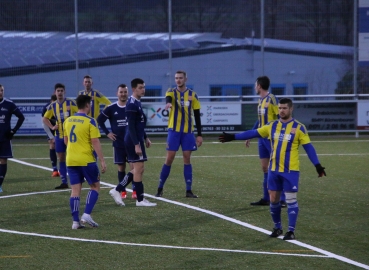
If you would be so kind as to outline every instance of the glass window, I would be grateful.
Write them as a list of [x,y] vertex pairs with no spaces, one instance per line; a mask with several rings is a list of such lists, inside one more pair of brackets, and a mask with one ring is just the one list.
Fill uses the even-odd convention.
[[[307,90],[307,84],[293,84],[293,95],[307,95],[308,91]],[[300,97],[302,98],[295,97],[294,100],[306,100],[306,98],[304,97]]]
[[[158,97],[162,96],[161,93],[162,91],[161,86],[146,86],[145,89],[145,97]],[[163,102],[163,100],[162,98],[152,99],[148,99],[144,98],[146,99],[142,99],[142,102],[146,103],[151,102]]]
[[273,94],[278,97],[278,96],[285,95],[285,84],[272,84],[270,87],[271,91],[269,91]]

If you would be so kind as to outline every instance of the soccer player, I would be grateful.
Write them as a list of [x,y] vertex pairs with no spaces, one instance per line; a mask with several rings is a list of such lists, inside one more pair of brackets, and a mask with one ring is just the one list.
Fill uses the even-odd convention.
[[[0,83],[0,193],[3,192],[2,187],[3,182],[5,178],[7,171],[7,159],[13,157],[12,150],[11,141],[14,135],[21,126],[25,119],[24,115],[22,113],[14,103],[10,100],[4,97],[4,87]],[[16,125],[11,129],[11,118],[13,114],[18,118]]]
[[[63,124],[66,119],[76,113],[78,109],[74,100],[65,97],[66,92],[64,84],[58,83],[54,87],[57,98],[55,102],[51,103],[43,117],[43,123],[51,129],[56,131],[55,142],[55,148],[59,161],[59,171],[62,183],[54,189],[64,189],[69,188],[67,179],[66,156],[66,146],[64,142]],[[54,125],[49,121],[54,118],[58,122]]]
[[[106,171],[106,166],[99,139],[100,133],[94,118],[88,116],[91,106],[91,96],[79,95],[76,100],[78,108],[78,112],[64,121],[64,141],[67,146],[67,168],[70,179],[71,186],[70,207],[73,221],[72,225],[72,229],[80,229],[84,227],[81,223],[86,223],[93,227],[98,227],[98,224],[91,218],[91,213],[98,199],[100,187],[100,176],[98,167],[93,151],[95,151],[100,161],[102,174]],[[90,190],[87,195],[86,200],[86,204],[84,213],[79,220],[79,208],[82,183],[86,180],[90,186]]]
[[85,88],[84,90],[79,91],[79,95],[86,95],[91,96],[91,110],[89,114],[88,115],[96,119],[100,113],[100,104],[109,105],[111,104],[111,101],[107,98],[100,92],[97,90],[92,88],[93,82],[92,77],[88,75],[86,75],[83,80],[83,84]]
[[[255,83],[255,88],[256,94],[260,96],[258,104],[258,120],[255,124],[253,129],[259,128],[267,124],[268,122],[273,121],[278,119],[278,100],[273,94],[268,91],[270,84],[270,79],[266,76],[258,77]],[[267,184],[268,172],[268,166],[271,153],[271,147],[270,142],[268,138],[258,138],[258,146],[259,156],[263,173],[264,173],[263,182],[263,196],[260,200],[255,202],[249,203],[254,206],[266,206],[270,204]],[[286,207],[285,196],[283,191],[281,197],[281,203],[282,207]],[[251,141],[247,140],[246,143],[246,147],[249,147]]]
[[[193,198],[198,198],[198,196],[192,193],[192,167],[190,159],[192,152],[202,145],[203,139],[202,140],[200,110],[201,106],[197,94],[192,90],[186,87],[187,75],[185,71],[177,71],[175,74],[175,79],[176,87],[167,91],[166,96],[166,103],[165,110],[171,109],[169,115],[166,159],[161,171],[159,183],[156,197],[163,197],[163,187],[170,173],[172,163],[179,148],[181,145],[184,165],[184,178],[186,186],[186,197]],[[193,115],[194,117],[197,130],[197,137],[195,138],[194,134]]]
[[[99,125],[105,133],[109,139],[113,141],[114,157],[114,164],[117,164],[118,168],[118,184],[123,181],[126,174],[126,166],[127,156],[124,143],[124,139],[126,131],[126,114],[125,110],[128,97],[128,87],[124,84],[120,84],[117,89],[117,93],[118,101],[113,103],[104,109],[102,113],[98,116],[97,121]],[[108,118],[110,123],[111,129],[111,133],[104,124]],[[126,198],[127,194],[125,188],[121,193],[122,199]],[[133,188],[132,198],[135,199],[137,198],[135,189]],[[133,169],[130,163],[130,171]]]
[[[49,152],[50,160],[52,164],[53,171],[51,176],[54,177],[59,177],[60,175],[57,168],[57,157],[55,149],[55,130],[50,129],[46,124],[42,123],[44,129],[48,137],[49,148]],[[47,110],[50,104],[57,100],[57,98],[55,94],[54,93],[51,97],[50,102],[47,103],[43,108],[41,115],[43,117]],[[56,119],[53,117],[50,121],[52,125],[56,125]]]
[[288,217],[288,231],[284,236],[283,240],[295,240],[295,235],[294,233],[299,210],[297,199],[297,194],[299,186],[299,146],[302,145],[310,160],[316,168],[319,177],[326,176],[325,168],[321,166],[318,157],[309,137],[306,127],[292,117],[293,105],[291,99],[283,98],[278,103],[279,120],[274,120],[255,130],[251,130],[236,134],[224,133],[218,137],[221,142],[228,142],[234,140],[243,140],[257,137],[267,138],[271,141],[272,149],[269,166],[268,181],[268,186],[270,198],[270,211],[272,219],[274,223],[274,227],[270,237],[278,237],[283,234],[281,218],[281,212],[280,195],[284,189],[288,209],[287,213]]
[[140,98],[144,96],[145,92],[145,84],[143,80],[139,78],[136,78],[131,81],[132,95],[128,100],[126,106],[126,113],[128,128],[126,132],[124,140],[128,158],[128,162],[132,163],[133,170],[126,175],[121,183],[117,185],[117,187],[109,191],[110,194],[118,205],[125,206],[121,198],[120,193],[129,182],[128,178],[132,178],[133,173],[133,180],[137,195],[136,206],[156,206],[156,203],[152,203],[144,198],[144,186],[142,181],[144,170],[144,162],[147,161],[147,157],[145,149],[145,144],[148,149],[151,145],[151,142],[145,132],[146,117],[142,109]]

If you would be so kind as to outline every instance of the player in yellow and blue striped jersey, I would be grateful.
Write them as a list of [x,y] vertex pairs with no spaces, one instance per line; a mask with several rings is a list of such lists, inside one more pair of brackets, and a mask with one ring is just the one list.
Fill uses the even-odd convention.
[[104,104],[106,106],[111,104],[111,101],[106,97],[99,91],[95,89],[92,88],[93,82],[92,77],[88,75],[85,75],[83,81],[85,88],[86,89],[79,91],[79,95],[86,95],[91,96],[91,110],[89,114],[88,115],[96,119],[99,116],[100,112],[100,104]]
[[[265,125],[271,121],[278,119],[278,100],[273,94],[268,91],[270,84],[270,79],[266,76],[261,76],[256,79],[255,88],[256,94],[260,96],[257,109],[258,115],[258,119],[253,128],[254,129],[259,128]],[[258,138],[258,148],[259,156],[263,173],[263,196],[260,200],[255,202],[251,202],[250,205],[257,206],[264,205],[268,206],[270,203],[269,199],[269,195],[267,186],[268,170],[268,165],[271,153],[271,147],[270,142],[268,138]],[[284,192],[282,192],[281,197],[281,201],[282,207],[286,207],[285,196]],[[250,140],[246,140],[246,147],[249,147],[250,143]]]
[[[166,159],[161,171],[157,194],[156,197],[162,197],[164,184],[169,176],[172,164],[174,160],[176,153],[181,145],[184,165],[184,176],[186,187],[186,197],[193,198],[197,198],[197,196],[192,193],[192,182],[193,178],[192,169],[192,165],[190,159],[192,151],[196,151],[202,144],[201,122],[200,111],[201,106],[197,95],[193,90],[186,87],[187,75],[185,71],[177,71],[175,77],[176,87],[167,91],[166,96],[166,103],[165,110],[171,109],[169,115]],[[194,136],[194,120],[197,128],[197,137]]]
[[268,138],[271,142],[272,151],[269,164],[268,179],[268,187],[270,198],[270,212],[274,223],[274,227],[270,237],[277,237],[283,234],[281,218],[281,211],[280,196],[282,191],[285,191],[287,205],[288,225],[288,230],[283,239],[286,240],[294,240],[295,236],[294,232],[299,211],[299,207],[297,201],[297,194],[299,186],[299,146],[302,145],[310,160],[316,168],[319,177],[326,176],[325,169],[320,163],[315,150],[311,142],[306,128],[303,124],[292,118],[293,105],[291,99],[284,98],[279,101],[278,110],[280,119],[271,122],[255,130],[250,130],[242,133],[234,134],[224,133],[218,137],[221,142],[226,142],[234,140],[242,140],[254,138]]
[[[78,109],[74,100],[65,97],[65,87],[62,83],[57,83],[54,88],[55,90],[55,95],[57,96],[57,100],[49,105],[43,117],[43,123],[51,129],[56,131],[55,138],[55,150],[57,154],[59,161],[59,171],[62,183],[54,189],[61,189],[68,188],[67,174],[66,163],[66,147],[64,143],[64,135],[63,124],[66,119],[76,113]],[[54,118],[56,119],[56,125],[51,125],[53,124],[49,121]]]

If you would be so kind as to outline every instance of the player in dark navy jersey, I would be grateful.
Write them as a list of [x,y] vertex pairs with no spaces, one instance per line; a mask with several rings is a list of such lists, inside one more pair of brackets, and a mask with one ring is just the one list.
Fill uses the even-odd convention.
[[146,118],[142,108],[140,100],[145,94],[145,84],[142,79],[136,78],[131,81],[132,95],[128,100],[126,106],[126,114],[128,126],[125,136],[125,144],[128,158],[128,162],[132,163],[133,169],[115,189],[110,190],[110,194],[118,205],[124,205],[121,199],[119,192],[122,191],[122,187],[127,184],[129,178],[133,175],[133,180],[136,190],[137,195],[136,206],[156,206],[156,203],[152,203],[144,198],[144,187],[142,181],[144,169],[144,163],[147,159],[145,147],[151,147],[151,142],[145,132]]
[[[3,192],[2,187],[3,182],[5,178],[7,170],[7,159],[13,157],[12,150],[11,141],[14,135],[21,126],[25,119],[24,115],[22,113],[14,103],[10,100],[4,97],[4,87],[0,84],[0,192]],[[18,118],[17,122],[14,128],[11,128],[11,118],[13,114]]]
[[[118,101],[111,104],[103,110],[103,112],[98,116],[97,121],[99,125],[105,133],[109,139],[113,141],[114,157],[114,164],[117,164],[118,168],[118,183],[122,182],[126,174],[126,168],[127,156],[124,142],[124,138],[126,131],[126,114],[125,110],[128,97],[128,87],[124,84],[120,84],[117,89],[117,93]],[[111,130],[110,132],[105,124],[107,119],[109,119]],[[125,199],[127,194],[125,188],[121,193],[121,197]],[[136,194],[135,189],[132,194],[132,198],[136,199]],[[130,163],[130,171],[133,169]]]

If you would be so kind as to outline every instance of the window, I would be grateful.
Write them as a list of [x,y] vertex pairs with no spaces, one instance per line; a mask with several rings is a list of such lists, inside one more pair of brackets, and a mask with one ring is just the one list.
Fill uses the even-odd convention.
[[[162,90],[161,86],[146,86],[145,89],[145,97],[159,97],[163,96],[161,94]],[[146,103],[151,102],[163,102],[163,100],[162,98],[158,98],[148,99],[144,98],[143,100],[142,98],[142,102]]]
[[286,95],[285,94],[285,84],[273,84],[270,86],[271,92],[271,93],[275,95],[276,96]]
[[[293,84],[293,95],[307,95],[308,91],[307,90],[307,84]],[[306,100],[306,98],[304,97],[299,98],[295,97],[294,100]]]
[[[222,96],[222,87],[210,87],[210,96]],[[211,98],[210,101],[219,101],[222,99],[218,98]]]
[[[254,86],[253,84],[249,84],[247,85],[211,85],[210,88],[210,96],[237,96],[237,98],[211,98],[210,101],[238,101],[240,100],[240,96],[247,95],[254,95]],[[251,101],[254,99],[250,98],[245,98],[242,100],[247,101]]]
[[[242,86],[241,90],[242,92],[242,96],[248,96],[255,95],[254,89],[254,85],[248,85],[246,86]],[[252,98],[244,98],[241,100],[246,101],[251,101],[254,99]]]

